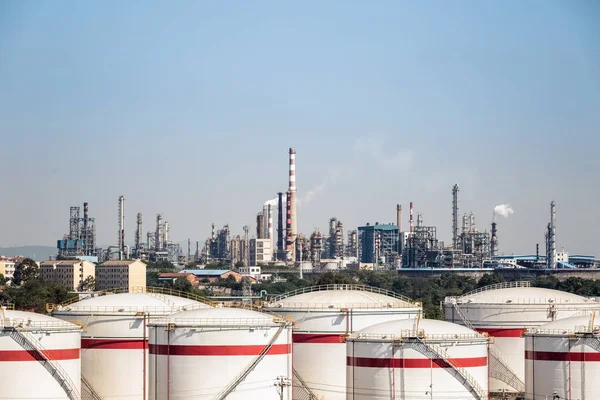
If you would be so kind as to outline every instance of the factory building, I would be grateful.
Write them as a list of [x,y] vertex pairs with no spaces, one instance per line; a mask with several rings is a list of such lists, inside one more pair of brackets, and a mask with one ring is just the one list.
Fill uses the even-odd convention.
[[249,266],[255,266],[271,262],[272,260],[273,249],[271,247],[271,239],[258,239],[254,238],[249,240]]
[[231,261],[230,236],[230,232],[229,225],[226,225],[215,233],[215,227],[212,223],[211,237],[207,241],[204,250],[204,262],[210,262],[208,261],[227,263]]
[[358,228],[359,257],[360,263],[386,265],[390,265],[398,256],[399,242],[399,229],[397,225],[389,224],[381,224],[377,223],[374,225],[367,224]]
[[96,236],[95,219],[89,217],[89,209],[88,204],[86,201],[83,205],[83,218],[80,214],[81,208],[77,206],[70,207],[69,228],[69,233],[64,235],[63,239],[57,240],[57,248],[59,258],[79,256],[98,256],[98,250],[96,247]]
[[41,276],[44,281],[56,283],[75,291],[81,290],[81,285],[84,280],[89,277],[95,278],[95,266],[92,262],[79,260],[53,260],[42,262],[40,266],[40,272]]
[[96,290],[104,290],[116,288],[128,288],[131,292],[135,288],[146,287],[146,264],[139,260],[117,260],[113,261],[108,261],[100,265],[96,266]]
[[17,264],[21,262],[22,258],[4,258],[0,257],[0,274],[4,276],[5,279],[9,280],[13,278],[15,270]]

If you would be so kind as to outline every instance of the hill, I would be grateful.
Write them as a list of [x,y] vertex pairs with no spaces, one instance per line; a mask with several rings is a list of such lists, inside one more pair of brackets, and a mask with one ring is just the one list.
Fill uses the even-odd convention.
[[0,248],[0,255],[10,257],[18,256],[22,256],[34,259],[36,261],[41,261],[48,260],[51,256],[55,256],[57,252],[56,247],[44,246],[19,246],[17,247]]

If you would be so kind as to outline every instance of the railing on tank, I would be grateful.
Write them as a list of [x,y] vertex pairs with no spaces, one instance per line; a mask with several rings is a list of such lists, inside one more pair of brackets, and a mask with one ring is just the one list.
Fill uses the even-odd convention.
[[504,282],[490,285],[479,288],[469,292],[458,297],[465,297],[474,295],[485,291],[503,289],[512,288],[531,287],[531,281],[513,281],[511,282]]
[[[131,293],[145,293],[154,295],[169,305],[173,308],[174,304],[172,300],[165,297],[166,295],[180,297],[200,302],[214,307],[217,303],[205,297],[191,293],[175,290],[170,288],[156,287],[134,286],[130,291],[128,287],[110,289],[94,292],[92,296],[93,297],[116,294]],[[75,296],[57,305],[61,307],[65,307],[70,305],[83,299],[78,296]]]
[[269,299],[270,303],[278,302],[287,298],[298,295],[308,293],[328,290],[349,291],[360,291],[384,295],[390,297],[400,300],[411,305],[414,303],[413,300],[407,297],[388,290],[364,285],[354,284],[330,284],[326,285],[321,285],[302,288],[279,295],[277,295]]
[[542,329],[534,327],[526,329],[525,333],[534,334],[556,335],[559,336],[570,335],[587,334],[600,335],[600,325],[592,325],[594,326],[586,325],[576,325],[569,329]]
[[28,319],[16,318],[5,318],[0,321],[0,328],[17,329],[26,331],[49,330],[69,330],[78,331],[82,329],[78,326],[66,321],[57,320],[55,321],[32,321]]
[[272,318],[159,318],[154,320],[150,323],[153,325],[163,325],[174,324],[174,327],[205,326],[235,326],[246,327],[250,326],[255,327],[263,326],[268,327],[272,327],[285,322],[283,319]]
[[427,334],[424,330],[420,329],[421,330],[402,330],[398,333],[383,333],[379,334],[369,333],[359,333],[352,336],[353,338],[360,339],[383,341],[401,341],[405,339],[412,339],[419,338],[425,340],[487,340],[486,336],[482,334],[476,333],[448,334]]

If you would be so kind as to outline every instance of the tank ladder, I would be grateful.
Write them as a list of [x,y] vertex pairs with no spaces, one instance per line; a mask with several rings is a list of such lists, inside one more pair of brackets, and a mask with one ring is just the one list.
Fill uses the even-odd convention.
[[295,400],[318,400],[318,397],[306,383],[294,367],[293,369],[293,375],[297,383],[294,383],[293,387],[300,390],[295,390],[293,398]]
[[82,388],[82,392],[81,399],[84,400],[103,400],[100,396],[94,389],[87,379],[82,374],[81,377]]
[[262,360],[266,355],[285,328],[288,326],[288,322],[282,322],[279,328],[275,334],[266,345],[255,359],[249,364],[213,399],[216,400],[222,400],[226,398],[254,369]]
[[3,328],[10,331],[10,337],[22,347],[49,372],[52,376],[59,384],[70,400],[81,400],[80,392],[78,393],[77,388],[68,375],[56,360],[51,359],[48,355],[49,354],[35,338],[29,332],[20,330],[16,327],[9,327],[7,326]]
[[[525,384],[501,356],[499,350],[493,343],[489,343],[488,348],[490,377],[505,383],[521,393],[525,393]],[[453,302],[453,307],[456,313],[460,318],[464,326],[476,331],[476,329],[470,322],[457,303]]]
[[416,336],[414,343],[417,350],[432,359],[436,358],[440,359],[462,379],[461,384],[478,400],[487,400],[487,394],[481,387],[472,375],[468,373],[465,369],[453,363],[447,353],[439,346],[432,343],[428,343]]

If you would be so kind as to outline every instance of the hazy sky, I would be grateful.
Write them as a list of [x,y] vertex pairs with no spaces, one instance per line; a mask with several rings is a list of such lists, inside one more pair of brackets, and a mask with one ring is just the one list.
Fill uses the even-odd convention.
[[0,246],[32,244],[51,245],[67,231],[69,206],[89,201],[101,245],[117,241],[117,198],[126,196],[126,238],[133,241],[136,212],[144,214],[144,231],[153,230],[156,212],[168,219],[174,240],[204,240],[210,233],[210,223],[229,224],[237,234],[247,222],[255,232],[255,217],[264,202],[287,188],[287,149],[295,145],[297,152],[298,219],[300,231],[309,235],[316,226],[325,232],[329,216],[341,219],[346,230],[368,222],[394,222],[396,204],[414,203],[427,225],[437,225],[439,239],[451,242],[451,185],[460,184],[460,213],[474,211],[479,227],[488,230],[495,204],[511,203],[516,213],[499,221],[499,251],[509,253],[534,252],[536,242],[542,246],[552,198],[557,201],[557,246],[573,253],[600,253],[600,5],[595,1],[408,2],[301,1],[297,2],[195,1],[62,2],[0,1],[0,143],[1,149]]

